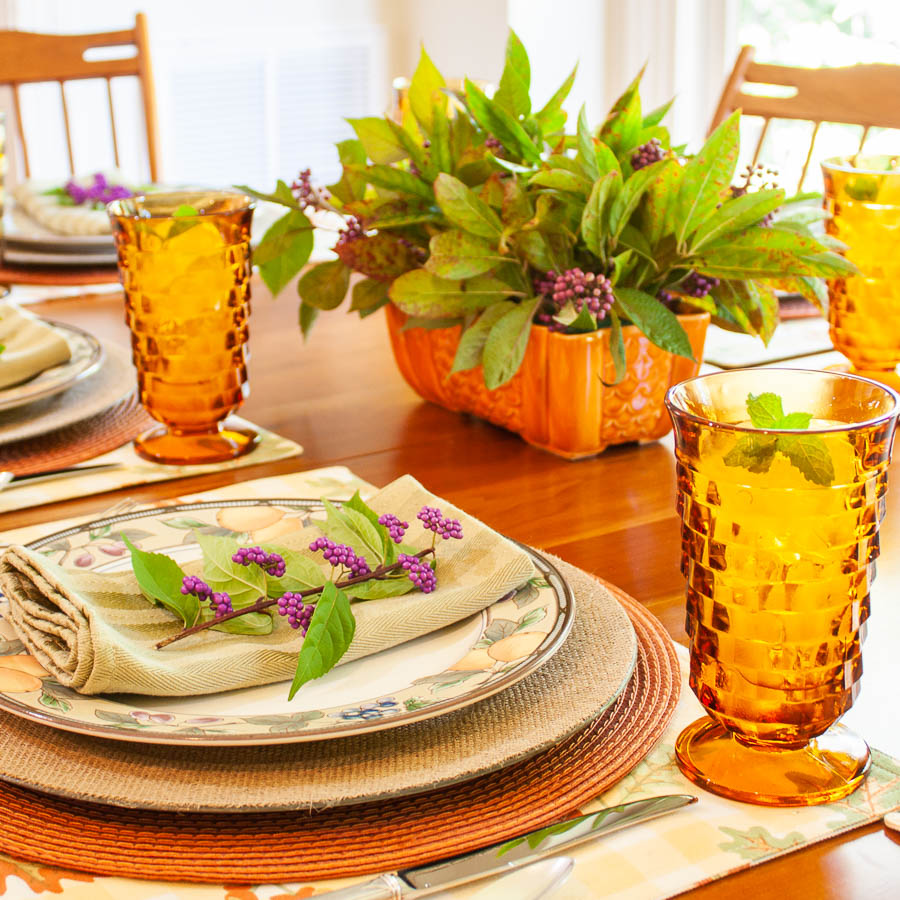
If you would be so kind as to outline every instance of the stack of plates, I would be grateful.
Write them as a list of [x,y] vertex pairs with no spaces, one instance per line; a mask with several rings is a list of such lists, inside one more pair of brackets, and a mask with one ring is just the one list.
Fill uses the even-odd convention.
[[21,210],[13,207],[5,216],[3,222],[3,262],[11,265],[74,266],[93,267],[116,264],[116,252],[112,234],[90,235],[63,235],[52,232],[37,223]]

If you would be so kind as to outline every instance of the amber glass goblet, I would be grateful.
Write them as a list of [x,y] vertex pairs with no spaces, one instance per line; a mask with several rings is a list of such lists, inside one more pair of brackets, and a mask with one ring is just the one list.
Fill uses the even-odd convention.
[[900,362],[900,155],[830,159],[822,164],[825,187],[826,230],[847,245],[846,256],[861,270],[859,275],[829,280],[829,314],[830,336],[835,348],[848,358],[855,373],[881,381],[900,389],[897,367]]
[[674,424],[678,483],[677,506],[682,522],[681,568],[687,583],[686,629],[690,640],[690,685],[708,714],[680,733],[675,753],[682,772],[703,788],[734,799],[772,806],[810,805],[832,801],[850,793],[863,781],[871,760],[866,742],[836,722],[854,703],[862,671],[861,647],[865,634],[887,484],[887,470],[900,395],[873,381],[839,373],[786,369],[732,370],[698,377],[671,388],[666,402]]
[[226,418],[240,406],[247,394],[247,344],[250,307],[250,229],[254,203],[245,194],[210,191],[187,191],[149,194],[113,202],[108,207],[117,248],[119,271],[125,294],[126,319],[131,331],[134,362],[137,368],[140,401],[151,416],[161,423],[135,440],[136,453],[155,462],[173,464],[199,464],[223,461],[248,453],[259,441],[255,431],[227,425]]

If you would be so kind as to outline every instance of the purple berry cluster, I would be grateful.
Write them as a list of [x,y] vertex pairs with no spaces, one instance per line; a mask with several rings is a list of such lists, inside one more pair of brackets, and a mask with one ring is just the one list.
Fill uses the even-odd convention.
[[407,554],[400,554],[398,560],[414,585],[424,593],[429,593],[434,591],[436,587],[436,576],[430,565],[416,556]]
[[309,544],[309,549],[314,552],[322,551],[324,557],[333,567],[340,566],[350,570],[353,576],[370,574],[371,570],[364,556],[357,556],[354,550],[348,546],[336,543],[324,537],[319,537]]
[[586,273],[577,267],[563,271],[560,275],[550,270],[537,284],[538,292],[551,300],[557,312],[570,300],[580,313],[584,306],[600,320],[604,319],[615,300],[611,282],[605,275],[591,272]]
[[365,232],[361,220],[355,216],[351,216],[346,221],[345,226],[339,233],[336,248],[345,245],[364,236]]
[[185,595],[193,594],[202,602],[207,600],[217,619],[233,611],[231,598],[227,593],[213,592],[209,585],[196,576],[184,576],[181,589],[181,593]]
[[299,174],[298,179],[291,184],[291,190],[295,198],[302,209],[316,206],[315,192],[311,183],[311,170],[308,168],[303,170]]
[[632,155],[630,160],[633,171],[636,171],[654,163],[664,158],[665,152],[662,147],[660,141],[656,138],[651,138],[648,142],[638,147]]
[[279,615],[287,617],[289,625],[294,629],[301,629],[305,638],[309,625],[315,609],[315,604],[304,604],[302,595],[292,592],[287,592],[277,599],[277,607]]
[[277,553],[267,553],[259,546],[247,548],[239,548],[232,557],[232,561],[240,565],[247,566],[254,564],[265,570],[268,575],[279,578],[285,574],[285,560]]
[[704,276],[692,270],[683,280],[679,288],[679,292],[698,299],[707,296],[713,289],[719,285],[719,279],[711,276]]
[[379,524],[387,527],[389,531],[390,536],[395,543],[400,544],[404,538],[406,530],[409,528],[409,523],[405,521],[401,521],[396,515],[390,514],[384,514],[378,518]]
[[461,526],[458,520],[443,517],[442,511],[435,507],[423,506],[416,516],[422,523],[424,528],[433,532],[444,539],[459,539],[463,537]]
[[489,135],[485,140],[485,148],[489,150],[493,153],[503,148],[502,142],[493,135]]
[[91,184],[87,188],[72,180],[68,181],[64,187],[66,193],[75,205],[82,205],[86,203],[95,208],[100,208],[115,200],[129,198],[134,195],[129,189],[122,185],[111,185],[102,173],[96,173]]

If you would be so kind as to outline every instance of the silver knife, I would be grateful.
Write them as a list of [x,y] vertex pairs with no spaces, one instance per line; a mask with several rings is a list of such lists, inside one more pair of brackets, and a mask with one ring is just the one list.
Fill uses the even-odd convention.
[[630,802],[567,820],[473,852],[417,867],[383,874],[374,880],[324,894],[333,900],[412,900],[489,876],[510,871],[588,840],[661,816],[697,802],[697,796],[683,794],[675,794]]

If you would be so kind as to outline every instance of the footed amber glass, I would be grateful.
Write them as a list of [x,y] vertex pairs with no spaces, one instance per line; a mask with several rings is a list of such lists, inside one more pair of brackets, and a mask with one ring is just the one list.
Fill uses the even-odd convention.
[[900,362],[900,157],[874,156],[827,160],[822,166],[825,185],[826,226],[828,233],[847,245],[846,256],[860,268],[861,275],[829,280],[829,313],[830,337],[835,347],[849,359],[855,373],[881,381],[895,388],[900,387],[897,367]]
[[228,426],[225,419],[242,404],[247,392],[247,343],[250,306],[250,231],[253,203],[247,195],[209,191],[150,194],[115,202],[108,206],[117,248],[119,271],[125,293],[127,323],[130,328],[141,403],[160,424],[135,440],[135,450],[142,456],[159,463],[196,464],[224,461],[248,452],[258,441],[254,431]]
[[[717,373],[688,380],[668,391],[667,405],[674,423],[678,482],[677,507],[682,519],[682,569],[687,585],[686,629],[690,640],[690,685],[709,715],[681,732],[675,752],[684,775],[709,790],[734,799],[773,806],[810,805],[842,798],[862,782],[870,763],[866,742],[836,723],[857,697],[862,670],[861,647],[865,635],[887,485],[887,470],[900,396],[878,384],[855,376],[801,370],[767,369]],[[754,427],[747,408],[749,395],[777,394],[785,413],[807,413],[813,416],[807,430]]]

